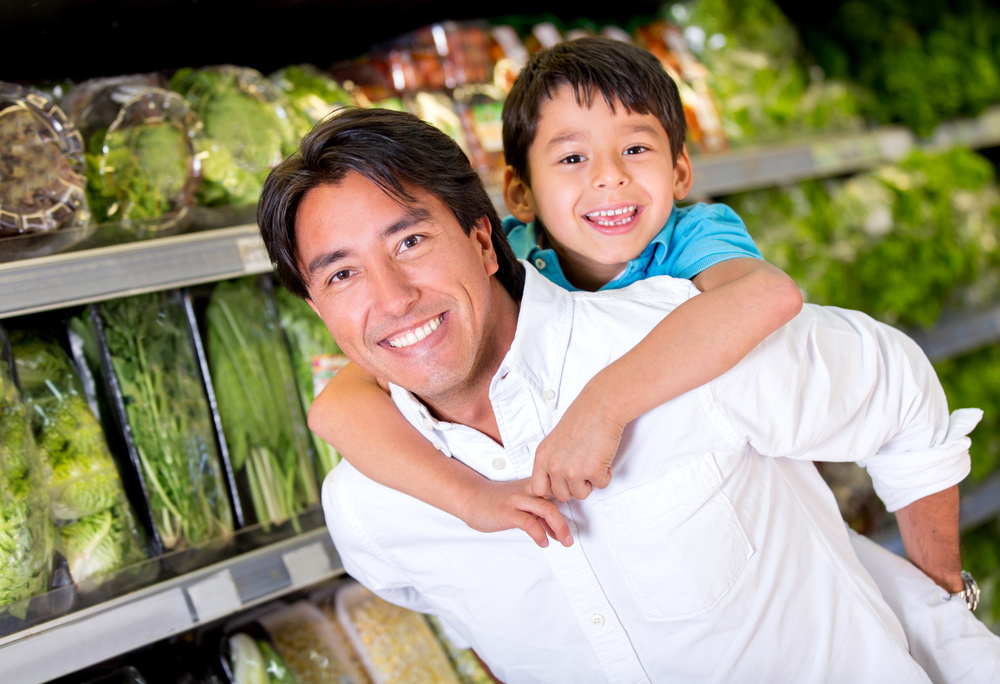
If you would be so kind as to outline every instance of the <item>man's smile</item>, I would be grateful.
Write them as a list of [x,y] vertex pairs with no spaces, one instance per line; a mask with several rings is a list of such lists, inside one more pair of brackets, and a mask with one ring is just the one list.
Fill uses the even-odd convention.
[[434,332],[439,327],[445,316],[442,314],[430,320],[422,326],[416,327],[396,335],[386,340],[391,347],[398,348],[403,348],[411,346],[423,340]]

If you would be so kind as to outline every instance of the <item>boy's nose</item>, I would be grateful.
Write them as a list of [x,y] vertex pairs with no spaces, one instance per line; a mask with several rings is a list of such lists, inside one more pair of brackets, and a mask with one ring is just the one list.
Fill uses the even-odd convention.
[[596,165],[594,180],[595,185],[598,189],[607,190],[614,189],[628,184],[628,176],[623,165],[619,159],[606,159]]

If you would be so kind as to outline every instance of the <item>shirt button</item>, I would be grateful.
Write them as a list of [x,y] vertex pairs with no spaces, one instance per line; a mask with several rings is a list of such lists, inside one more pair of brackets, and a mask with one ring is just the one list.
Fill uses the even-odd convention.
[[432,430],[434,429],[434,425],[433,424],[429,418],[424,418],[422,423],[424,427],[428,430]]
[[432,445],[436,450],[441,451],[443,448],[443,444],[437,441],[433,441],[435,442],[432,442]]
[[543,392],[542,396],[545,401],[551,401],[557,396],[554,390],[548,389]]
[[591,622],[593,626],[598,627],[604,626],[605,618],[600,614],[596,613],[591,616]]
[[506,462],[504,458],[498,457],[492,461],[492,467],[497,470],[503,470],[506,466]]
[[542,258],[539,257],[534,260],[534,264],[538,270],[543,270],[546,266],[546,261]]

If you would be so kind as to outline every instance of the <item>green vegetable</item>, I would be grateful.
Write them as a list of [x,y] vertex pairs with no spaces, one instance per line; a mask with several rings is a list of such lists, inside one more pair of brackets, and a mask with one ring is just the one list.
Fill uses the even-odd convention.
[[51,512],[59,527],[59,537],[74,580],[80,582],[100,574],[123,567],[144,558],[143,539],[100,426],[83,395],[83,388],[68,356],[57,342],[20,330],[11,334],[16,364],[44,472],[51,504]]
[[229,637],[230,660],[232,667],[234,684],[268,684],[268,679],[261,653],[255,640],[245,633],[236,633]]
[[349,93],[328,74],[309,64],[287,66],[270,75],[270,80],[285,93],[290,110],[294,114],[297,134],[301,137],[308,133],[314,125],[339,108],[353,105],[353,100]]
[[212,426],[211,414],[199,373],[181,303],[172,293],[161,292],[116,300],[100,306],[99,313],[114,372],[121,390],[130,431],[136,448],[150,508],[162,542],[167,550],[195,545],[233,532],[233,523]]
[[0,360],[0,608],[8,606],[11,613],[22,618],[26,615],[27,603],[17,603],[45,591],[48,583],[52,549],[52,537],[48,514],[49,503],[33,451],[34,445],[25,410],[7,367],[6,361]]
[[221,66],[194,70],[187,68],[176,71],[170,82],[170,88],[186,97],[203,123],[206,138],[201,147],[203,181],[197,201],[206,206],[255,204],[263,181],[270,169],[297,148],[299,139],[294,123],[282,103],[280,91],[261,74],[252,69]]
[[[289,340],[297,386],[304,410],[308,411],[314,398],[328,379],[347,361],[323,322],[305,301],[291,294],[286,288],[278,287],[275,292],[280,320],[280,326]],[[319,472],[321,479],[339,462],[340,456],[336,449],[313,433],[312,444],[317,455]]]
[[318,501],[315,467],[309,445],[309,439],[286,342],[278,326],[276,313],[266,300],[255,277],[222,282],[217,285],[206,309],[208,359],[219,412],[234,470],[245,478],[258,522],[265,524],[281,522]]
[[264,662],[266,671],[268,676],[268,681],[272,684],[298,684],[298,679],[294,673],[284,660],[268,642],[263,640],[258,640],[257,644]]

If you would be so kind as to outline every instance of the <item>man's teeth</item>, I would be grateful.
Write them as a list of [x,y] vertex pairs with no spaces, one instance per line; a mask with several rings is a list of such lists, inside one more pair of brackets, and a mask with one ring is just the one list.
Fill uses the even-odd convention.
[[410,346],[417,343],[425,338],[437,329],[444,317],[437,317],[421,327],[408,332],[404,335],[388,341],[391,347],[398,348],[402,348]]
[[585,216],[590,220],[603,225],[617,225],[625,222],[638,208],[633,205],[612,210],[604,210],[590,213]]

